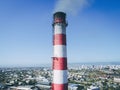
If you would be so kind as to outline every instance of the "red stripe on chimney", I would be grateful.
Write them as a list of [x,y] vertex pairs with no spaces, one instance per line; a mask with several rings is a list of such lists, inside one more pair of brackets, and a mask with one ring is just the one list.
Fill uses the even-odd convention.
[[53,37],[53,45],[66,45],[66,35],[64,34],[55,34]]

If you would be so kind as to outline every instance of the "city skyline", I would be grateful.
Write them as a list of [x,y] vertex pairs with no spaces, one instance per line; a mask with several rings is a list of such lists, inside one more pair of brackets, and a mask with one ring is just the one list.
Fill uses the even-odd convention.
[[[48,1],[50,0],[28,0],[1,0],[0,3],[0,63],[1,61],[0,66],[31,66],[38,65],[44,63],[52,63],[53,50],[52,41],[53,27],[52,29],[53,12],[56,2],[56,0]],[[66,28],[67,34],[67,49],[68,63],[75,62],[103,62],[120,61],[120,29],[119,25],[120,21],[119,15],[120,17],[120,2],[119,0],[113,1],[115,0],[93,0],[93,1],[89,6],[85,8],[81,11],[74,15],[72,15],[68,13],[67,15],[68,27]]]

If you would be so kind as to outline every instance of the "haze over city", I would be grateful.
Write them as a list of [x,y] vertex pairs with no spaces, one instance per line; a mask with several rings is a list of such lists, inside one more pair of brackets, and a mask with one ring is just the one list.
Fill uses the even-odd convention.
[[[57,11],[55,9],[58,4],[59,0],[4,0],[0,0],[0,66],[38,66],[41,64],[52,63],[53,49],[52,43],[53,31],[52,25],[53,17],[53,13]],[[68,63],[85,62],[113,62],[120,61],[120,6],[120,1],[118,0],[90,0],[88,3],[88,0],[84,0],[87,2],[82,4],[84,5],[82,7],[78,5],[82,5],[78,3],[76,8],[73,4],[73,9],[68,10],[68,13],[65,9],[65,11],[67,14],[68,27],[67,28],[67,51]]]

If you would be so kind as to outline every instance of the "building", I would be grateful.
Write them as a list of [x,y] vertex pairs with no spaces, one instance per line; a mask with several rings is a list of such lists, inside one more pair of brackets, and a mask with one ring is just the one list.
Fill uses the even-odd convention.
[[92,86],[94,85],[90,86],[90,87],[86,89],[89,90],[100,90],[100,88],[96,86]]
[[120,83],[120,78],[115,78],[114,76],[114,82],[119,83]]
[[84,86],[82,86],[78,84],[71,84],[68,86],[68,90],[84,90]]
[[30,88],[32,87],[30,86],[22,86],[14,87],[15,86],[9,88],[11,89],[8,90],[34,90]]

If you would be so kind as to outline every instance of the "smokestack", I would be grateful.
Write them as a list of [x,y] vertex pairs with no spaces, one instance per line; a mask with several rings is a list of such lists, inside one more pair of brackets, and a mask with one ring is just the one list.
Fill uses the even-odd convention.
[[67,27],[66,18],[66,14],[62,12],[56,12],[55,14],[54,12],[53,20],[54,18],[53,25],[53,33],[54,31],[53,40],[54,51],[53,62],[53,67],[52,65],[53,73],[53,79],[52,86],[52,90],[68,90],[68,86],[67,71],[67,56],[66,41],[66,25]]

